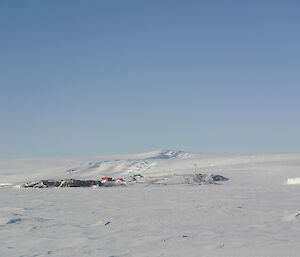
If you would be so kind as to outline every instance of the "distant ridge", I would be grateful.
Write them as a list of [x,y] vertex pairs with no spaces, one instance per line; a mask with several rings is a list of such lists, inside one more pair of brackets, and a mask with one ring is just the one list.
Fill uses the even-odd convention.
[[182,158],[188,155],[189,153],[184,151],[178,150],[159,150],[154,156],[146,158],[147,159],[167,159],[178,158]]

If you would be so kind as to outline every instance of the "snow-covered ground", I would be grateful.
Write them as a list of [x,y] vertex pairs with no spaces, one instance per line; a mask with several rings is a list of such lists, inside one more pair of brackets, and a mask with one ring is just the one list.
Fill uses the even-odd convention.
[[[287,183],[288,179],[300,177],[300,154],[198,154],[179,151],[156,151],[148,153],[133,155],[105,156],[81,159],[0,160],[0,256],[10,257],[21,256],[25,257],[42,256],[82,256],[121,257],[134,256],[138,257],[179,256],[240,256],[286,256],[297,257],[300,252],[300,185]],[[103,176],[123,177],[139,173],[146,177],[163,178],[173,183],[148,184],[136,184],[124,187],[20,189],[15,186],[32,180],[69,178],[82,179],[98,179]],[[230,179],[215,185],[179,184],[177,179],[181,174],[210,173],[222,175]]]

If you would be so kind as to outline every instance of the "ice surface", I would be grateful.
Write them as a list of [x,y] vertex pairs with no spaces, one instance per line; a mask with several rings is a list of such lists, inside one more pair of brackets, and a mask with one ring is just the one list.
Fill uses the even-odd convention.
[[[246,257],[259,256],[299,256],[300,249],[299,186],[286,186],[287,178],[299,178],[300,154],[233,154],[219,155],[191,153],[173,158],[152,159],[151,168],[132,171],[129,167],[133,162],[144,163],[152,156],[157,156],[159,151],[136,155],[101,157],[95,157],[90,159],[48,160],[0,160],[0,183],[7,185],[0,187],[0,256],[10,257],[21,256],[62,256],[66,257],[99,256],[103,257],[116,256],[156,257],[161,256],[181,257],[218,256]],[[57,179],[71,176],[75,179],[92,179],[104,176],[123,176],[141,171],[145,178],[157,183],[123,187],[18,189],[13,187],[19,183],[48,178]],[[230,179],[217,184],[202,185],[181,183],[184,177],[194,173],[219,174]],[[98,167],[90,168],[89,163],[108,162]],[[69,168],[75,171],[66,172]]]

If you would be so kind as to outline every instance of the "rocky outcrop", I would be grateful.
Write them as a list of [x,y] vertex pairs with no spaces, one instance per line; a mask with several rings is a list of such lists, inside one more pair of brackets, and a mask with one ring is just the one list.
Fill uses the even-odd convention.
[[64,180],[57,181],[55,180],[46,180],[34,181],[26,183],[21,186],[24,188],[40,188],[59,187],[83,187],[100,186],[102,185],[100,181],[92,180],[82,180],[70,179],[66,179]]
[[86,187],[97,186],[101,186],[101,182],[100,181],[92,180],[81,180],[70,179],[66,180],[63,180],[58,187]]
[[185,180],[188,184],[192,183],[205,184],[218,184],[216,183],[222,181],[226,181],[229,179],[220,175],[210,174],[195,174],[191,176],[184,176]]

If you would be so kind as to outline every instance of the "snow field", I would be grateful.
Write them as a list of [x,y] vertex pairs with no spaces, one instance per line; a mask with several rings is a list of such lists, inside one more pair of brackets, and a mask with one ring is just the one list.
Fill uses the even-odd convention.
[[[0,161],[0,183],[7,185],[0,187],[0,256],[11,257],[21,256],[26,257],[40,256],[67,257],[98,256],[109,257],[157,257],[161,256],[174,257],[237,257],[270,256],[274,257],[297,256],[300,251],[300,242],[299,187],[287,186],[282,182],[299,176],[300,154],[235,154],[229,155],[189,154],[172,158],[152,158],[151,167],[141,171],[145,177],[153,179],[157,176],[163,182],[156,184],[138,184],[126,187],[18,189],[13,186],[32,179],[65,177],[67,168],[75,169],[72,175],[76,178],[97,178],[107,175],[120,175],[129,174],[131,164],[135,162],[134,167],[138,167],[140,163],[148,163],[149,158],[160,155],[159,151],[126,157],[114,156],[107,160],[103,157],[90,160],[40,160],[39,162],[22,160]],[[219,174],[230,179],[215,185],[180,184],[182,177],[173,174],[193,174],[195,161],[199,173],[210,173]],[[90,168],[91,163],[95,163],[107,161],[112,169],[111,173],[102,165]]]

